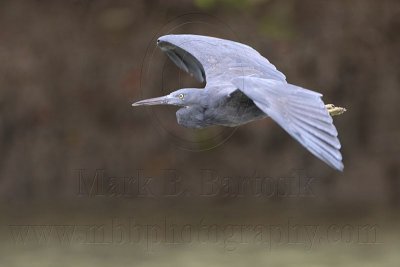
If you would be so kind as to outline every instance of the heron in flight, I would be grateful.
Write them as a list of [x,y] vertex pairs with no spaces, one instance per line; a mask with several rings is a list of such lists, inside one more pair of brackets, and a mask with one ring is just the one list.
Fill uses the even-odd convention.
[[157,40],[157,44],[178,67],[188,73],[200,82],[206,82],[206,86],[202,88],[183,88],[164,96],[138,101],[132,106],[153,105],[173,105],[181,107],[176,113],[178,124],[190,128],[202,128],[215,125],[234,127],[245,124],[252,121],[270,117],[295,139],[313,154],[333,168],[342,171],[344,167],[340,151],[341,145],[331,116],[342,114],[346,110],[331,104],[325,105],[319,93],[288,83],[284,74],[277,70],[275,66],[255,50],[249,46],[233,41],[212,37],[196,35],[179,34],[162,36]]

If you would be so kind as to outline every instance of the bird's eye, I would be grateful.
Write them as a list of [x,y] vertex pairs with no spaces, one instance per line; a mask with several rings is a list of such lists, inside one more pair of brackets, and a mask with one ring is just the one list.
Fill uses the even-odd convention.
[[178,95],[178,98],[182,100],[184,99],[184,93],[183,95],[182,93]]

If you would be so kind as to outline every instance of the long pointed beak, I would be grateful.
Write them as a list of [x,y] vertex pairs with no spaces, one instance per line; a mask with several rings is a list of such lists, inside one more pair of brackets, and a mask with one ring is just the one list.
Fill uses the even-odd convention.
[[139,101],[132,104],[132,106],[152,105],[165,105],[169,103],[170,97],[171,96],[167,95],[165,96],[153,98],[148,99]]

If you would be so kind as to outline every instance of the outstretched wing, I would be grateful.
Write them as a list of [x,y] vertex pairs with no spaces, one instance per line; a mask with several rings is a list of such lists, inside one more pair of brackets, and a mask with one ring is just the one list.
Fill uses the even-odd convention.
[[298,141],[314,155],[325,162],[332,167],[341,171],[343,170],[342,156],[339,150],[341,145],[337,137],[338,133],[328,112],[321,98],[321,94],[293,85],[274,80],[250,77],[237,77],[232,80],[232,83],[247,96],[263,111],[275,121],[294,138]]
[[211,37],[196,35],[166,35],[158,39],[158,45],[178,67],[194,76],[198,81],[202,82],[206,81],[208,85],[215,83],[220,84],[229,83],[234,77],[252,75],[250,76],[276,80],[285,82],[285,76],[271,63],[267,59],[263,57],[254,49],[246,45],[232,41]]

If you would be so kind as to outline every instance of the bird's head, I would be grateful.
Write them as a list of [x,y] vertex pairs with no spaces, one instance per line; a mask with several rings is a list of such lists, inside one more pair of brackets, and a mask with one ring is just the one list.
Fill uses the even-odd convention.
[[132,106],[153,105],[174,105],[183,107],[198,104],[202,101],[200,97],[202,93],[202,89],[189,88],[185,88],[173,92],[165,96],[157,97],[139,101],[132,104]]

